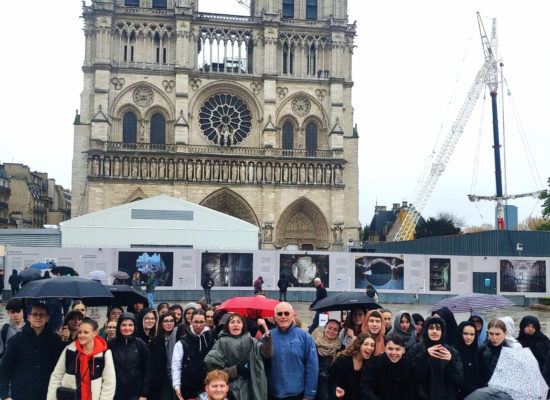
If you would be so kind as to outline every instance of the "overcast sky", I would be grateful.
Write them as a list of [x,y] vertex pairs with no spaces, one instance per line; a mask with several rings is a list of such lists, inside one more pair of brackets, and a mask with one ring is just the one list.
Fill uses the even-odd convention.
[[[440,143],[447,134],[483,59],[475,11],[481,11],[487,31],[491,30],[491,18],[497,17],[500,55],[504,63],[504,75],[512,95],[504,102],[507,157],[508,193],[524,193],[545,188],[550,171],[549,143],[550,131],[550,50],[547,0],[531,0],[520,3],[516,0],[408,1],[371,1],[349,0],[349,20],[358,24],[354,62],[354,81],[353,102],[360,138],[360,220],[363,225],[370,223],[375,204],[391,206],[393,202],[412,201],[411,196],[438,138]],[[36,170],[46,172],[60,184],[70,188],[74,113],[79,107],[82,88],[83,37],[80,0],[63,1],[63,7],[56,8],[57,15],[52,15],[51,2],[31,0],[22,16],[20,2],[5,2],[3,10],[7,17],[0,26],[3,45],[3,128],[0,137],[0,162],[21,162]],[[453,212],[471,226],[494,221],[494,205],[489,203],[470,203],[465,195],[471,193],[489,195],[495,194],[490,103],[482,95],[447,168],[428,202],[424,215],[431,216],[441,211]],[[211,12],[244,13],[233,0],[201,0],[201,10]],[[530,215],[540,215],[540,201],[527,199],[518,202],[520,221]],[[517,125],[523,126],[538,172],[538,183],[532,175]],[[481,136],[476,187],[472,188],[476,151]],[[520,119],[514,117],[516,109]]]

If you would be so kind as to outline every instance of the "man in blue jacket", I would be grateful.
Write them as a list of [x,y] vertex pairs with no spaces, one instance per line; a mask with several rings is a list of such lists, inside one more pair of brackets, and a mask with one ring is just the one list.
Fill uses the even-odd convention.
[[316,395],[318,372],[318,361],[316,347],[312,337],[306,331],[296,327],[293,322],[294,311],[290,303],[282,302],[275,307],[275,321],[278,327],[270,331],[273,343],[273,356],[269,361],[270,365],[267,376],[268,380],[268,386],[269,400],[313,400]]
[[59,335],[53,332],[49,327],[47,323],[49,319],[47,305],[40,303],[32,304],[28,317],[28,323],[23,327],[22,331],[15,334],[8,342],[0,367],[0,398],[5,400],[10,398],[8,394],[11,384],[11,399],[16,400],[37,400],[46,399],[49,380],[64,346]]

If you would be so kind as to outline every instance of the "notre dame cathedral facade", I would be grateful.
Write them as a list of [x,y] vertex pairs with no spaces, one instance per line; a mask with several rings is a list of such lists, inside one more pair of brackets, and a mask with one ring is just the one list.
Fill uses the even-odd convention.
[[352,90],[352,59],[355,26],[347,23],[347,0],[250,0],[250,15],[242,16],[199,12],[199,0],[92,0],[91,5],[83,5],[85,42],[84,79],[80,112],[75,121],[72,191],[72,209],[73,217],[159,194],[168,194],[229,214],[257,225],[260,229],[260,248],[273,249],[293,244],[304,250],[345,248],[349,239],[358,240],[358,135],[353,125]]

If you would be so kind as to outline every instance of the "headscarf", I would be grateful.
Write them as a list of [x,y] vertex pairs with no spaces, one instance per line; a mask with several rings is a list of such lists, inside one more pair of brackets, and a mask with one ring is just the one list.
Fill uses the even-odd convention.
[[506,325],[507,332],[506,333],[505,342],[507,347],[516,348],[522,348],[522,345],[514,338],[515,334],[515,326],[514,322],[512,318],[508,316],[497,318],[500,320]]
[[[438,344],[442,344],[443,345],[447,343],[448,331],[445,320],[440,317],[428,317],[425,321],[423,330],[422,335],[423,333],[423,342],[425,345],[426,349]],[[441,327],[441,338],[436,341],[430,340],[428,333],[428,329],[430,324],[439,324]]]
[[[535,341],[535,338],[547,338],[541,331],[540,321],[537,317],[530,315],[526,315],[528,316],[523,317],[520,323],[520,330],[519,335],[517,339],[523,347],[530,347],[531,343]],[[532,335],[526,334],[524,331],[528,324],[533,324],[536,332]]]
[[[408,311],[399,311],[395,316],[393,328],[392,332],[396,333],[402,337],[404,342],[407,349],[411,347],[412,345],[416,343],[416,335],[415,324],[414,320],[411,315]],[[401,319],[404,314],[408,314],[410,322],[410,326],[407,331],[403,331],[400,326]]]
[[[487,337],[487,331],[486,324],[484,319],[480,314],[476,312],[472,312],[470,317],[467,321],[473,322],[473,317],[479,318],[481,320],[482,324],[482,328],[477,339],[478,345],[480,346],[486,341]],[[476,336],[477,334],[477,329],[476,331]]]
[[461,354],[468,352],[469,353],[474,353],[478,348],[478,342],[476,339],[470,346],[466,345],[463,339],[462,334],[465,327],[468,326],[473,327],[475,332],[475,324],[470,321],[463,321],[458,326],[459,336],[457,342],[456,348],[459,352]]
[[[439,309],[432,312],[432,316],[436,313],[445,321],[447,332],[447,343],[455,348],[456,344],[458,335],[458,326],[455,318],[453,314],[448,307],[443,307]],[[426,326],[426,320],[424,326]]]
[[[384,322],[381,317],[381,329],[375,339],[375,344],[374,355],[376,356],[383,353],[385,350],[384,338],[385,332],[385,326]],[[368,327],[368,321],[370,317],[375,311],[379,313],[379,310],[370,310],[366,315],[363,321],[362,332],[369,332]]]
[[340,338],[336,335],[335,339],[327,339],[325,335],[325,329],[328,324],[323,327],[319,327],[314,330],[311,335],[317,347],[318,355],[322,357],[329,356],[333,357],[342,347],[342,342]]

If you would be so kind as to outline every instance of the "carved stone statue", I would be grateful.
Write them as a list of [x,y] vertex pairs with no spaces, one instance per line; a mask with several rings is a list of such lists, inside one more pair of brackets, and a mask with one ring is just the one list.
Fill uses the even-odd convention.
[[150,163],[150,167],[151,179],[158,179],[159,177],[157,173],[158,173],[158,167],[156,159],[152,159],[148,162]]
[[173,180],[174,180],[174,160],[170,159],[168,163],[168,179]]
[[298,175],[298,168],[296,164],[292,164],[291,173],[291,181],[294,185],[295,184],[297,183]]
[[196,172],[195,176],[197,181],[201,181],[202,179],[202,162],[199,160],[196,161],[196,165],[195,172]]
[[280,182],[281,178],[281,171],[280,164],[278,163],[275,164],[274,173],[274,179],[276,183]]
[[342,225],[334,225],[332,230],[333,238],[333,243],[336,244],[342,244],[342,233],[343,229]]
[[219,162],[217,161],[214,162],[213,171],[213,179],[214,181],[218,181],[220,177],[220,169]]
[[240,177],[240,182],[245,182],[247,181],[246,172],[246,164],[243,162],[241,162],[240,165],[240,174],[239,179]]
[[268,162],[266,165],[265,170],[265,181],[269,183],[272,181],[272,167],[271,163]]
[[299,178],[299,182],[301,183],[305,183],[306,181],[306,168],[304,164],[302,164],[300,165]]
[[254,164],[253,162],[249,162],[248,165],[248,172],[247,181],[250,182],[254,182]]
[[289,181],[289,170],[288,165],[286,162],[283,166],[282,174],[282,178],[283,182],[288,183]]
[[177,167],[177,179],[179,180],[183,180],[184,178],[184,165],[183,160],[178,160]]
[[111,163],[109,158],[105,158],[103,162],[104,168],[104,174],[102,174],[106,177],[110,177],[111,168]]
[[138,176],[138,171],[139,161],[137,158],[133,158],[132,161],[132,178],[137,178]]
[[125,157],[122,162],[122,176],[126,178],[127,177],[129,176],[130,168],[129,163],[129,159]]
[[337,165],[335,169],[335,184],[342,184],[343,182],[343,173],[342,169],[340,165]]
[[229,166],[227,162],[228,161],[223,161],[222,165],[222,169],[221,174],[222,181],[227,182],[229,178]]
[[188,160],[187,163],[187,173],[186,175],[187,181],[193,181],[194,175],[193,166],[193,162],[192,160]]
[[323,172],[322,165],[320,164],[318,164],[317,168],[316,179],[316,183],[318,184],[322,184],[323,176]]
[[332,169],[330,165],[327,165],[325,171],[325,180],[326,184],[331,185],[332,183]]
[[237,182],[238,180],[238,168],[236,162],[233,161],[231,164],[231,176],[230,178],[232,182]]
[[263,176],[262,171],[262,165],[259,161],[256,165],[256,181],[259,183],[263,182],[262,181]]
[[165,170],[166,169],[165,165],[165,161],[164,159],[160,159],[159,162],[159,179],[166,179]]
[[209,181],[211,177],[211,165],[210,161],[206,161],[205,163],[204,174],[204,179],[207,181]]
[[120,160],[117,156],[114,160],[113,167],[113,176],[118,178],[119,176],[120,178]]
[[95,176],[99,176],[99,161],[97,157],[94,157],[92,161],[92,175]]
[[263,241],[266,243],[270,243],[272,242],[273,230],[273,225],[268,223],[269,224],[264,224],[263,233]]

